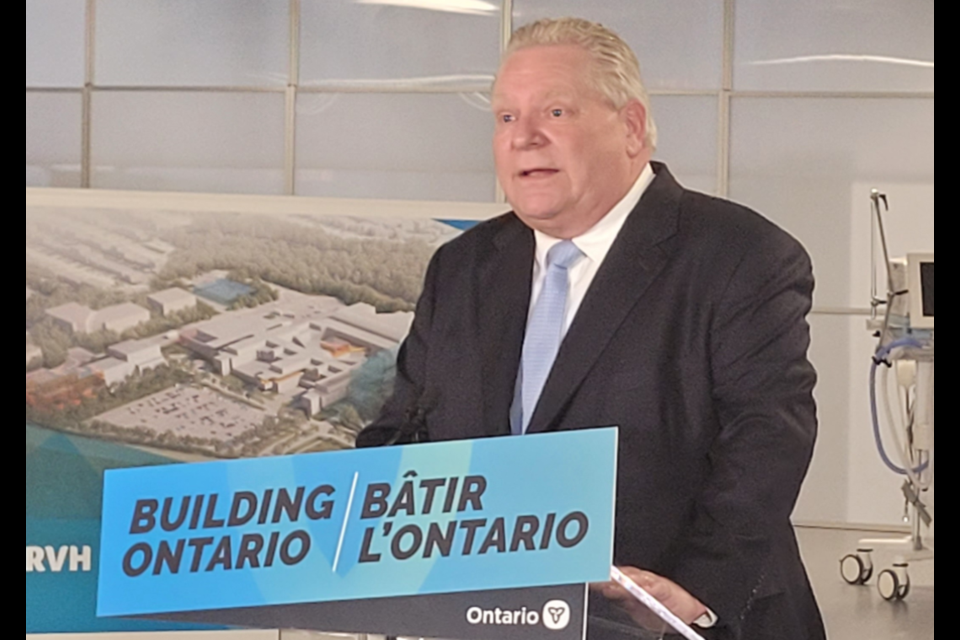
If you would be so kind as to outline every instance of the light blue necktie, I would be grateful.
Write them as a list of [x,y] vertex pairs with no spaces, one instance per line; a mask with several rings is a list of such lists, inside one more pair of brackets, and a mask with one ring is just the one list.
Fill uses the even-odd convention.
[[523,345],[520,369],[511,415],[511,430],[514,435],[525,433],[557,354],[564,335],[564,321],[569,285],[568,270],[583,254],[571,240],[565,240],[551,247],[546,256],[546,272],[542,290],[530,314]]

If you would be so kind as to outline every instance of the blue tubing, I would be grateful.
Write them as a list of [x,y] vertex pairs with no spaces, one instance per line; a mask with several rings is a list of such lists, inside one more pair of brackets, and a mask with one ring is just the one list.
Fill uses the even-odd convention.
[[[870,371],[870,378],[869,385],[871,412],[875,442],[880,456],[886,466],[895,473],[904,476],[908,475],[907,470],[894,463],[886,453],[882,440],[878,415],[876,391],[876,372],[879,365],[893,349],[908,346],[919,348],[923,345],[913,338],[901,338],[877,350],[873,359]],[[914,474],[918,474],[925,470],[929,467],[929,460],[912,470]]]

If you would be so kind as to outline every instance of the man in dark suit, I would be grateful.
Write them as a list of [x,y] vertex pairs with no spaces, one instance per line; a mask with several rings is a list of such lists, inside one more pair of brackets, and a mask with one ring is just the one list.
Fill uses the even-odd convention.
[[[618,37],[599,25],[574,19],[535,22],[515,33],[494,87],[492,107],[496,117],[494,148],[498,177],[514,211],[477,226],[437,251],[429,268],[412,329],[399,354],[396,387],[380,418],[359,436],[358,446],[382,444],[412,422],[426,424],[431,441],[619,425],[620,430],[615,563],[683,619],[713,638],[812,640],[824,637],[822,622],[803,567],[789,518],[810,459],[815,435],[814,372],[806,357],[813,280],[808,255],[792,237],[742,206],[682,189],[663,165],[649,162],[657,139],[635,56]],[[642,616],[624,591],[611,583],[594,590],[639,620]],[[599,621],[591,627],[590,638],[616,637],[615,626]]]

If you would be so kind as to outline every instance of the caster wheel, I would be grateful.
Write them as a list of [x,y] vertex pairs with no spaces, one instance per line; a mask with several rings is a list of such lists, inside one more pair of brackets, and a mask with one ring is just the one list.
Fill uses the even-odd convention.
[[869,550],[858,550],[857,554],[850,554],[842,558],[840,562],[840,567],[841,575],[845,582],[851,585],[863,585],[872,577],[873,571],[873,566]]
[[882,598],[888,601],[899,601],[904,599],[910,593],[910,581],[906,564],[897,564],[891,569],[886,569],[878,574],[877,584],[877,588]]
[[905,583],[900,584],[900,591],[898,595],[898,600],[904,600],[909,594],[911,585],[910,581],[908,577]]

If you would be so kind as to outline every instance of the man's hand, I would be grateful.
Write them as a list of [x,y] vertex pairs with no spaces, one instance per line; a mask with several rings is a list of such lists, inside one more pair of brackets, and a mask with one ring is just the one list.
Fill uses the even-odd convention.
[[[706,606],[679,585],[668,579],[651,572],[632,567],[619,567],[623,573],[660,602],[675,615],[687,624],[691,624],[709,611]],[[591,585],[591,587],[622,608],[640,625],[646,628],[656,628],[663,623],[624,588],[614,581]]]

